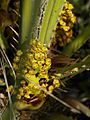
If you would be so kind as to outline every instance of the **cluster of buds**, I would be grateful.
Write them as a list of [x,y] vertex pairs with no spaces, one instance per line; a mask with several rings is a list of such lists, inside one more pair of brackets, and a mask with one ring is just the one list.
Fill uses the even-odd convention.
[[52,42],[52,46],[55,46],[58,42],[60,46],[64,46],[68,43],[69,43],[73,34],[73,30],[72,29],[74,25],[76,22],[76,18],[72,11],[74,7],[73,6],[72,4],[66,1],[64,5],[63,9],[60,14],[59,17],[60,15],[59,22],[57,24],[56,31],[55,29],[54,41]]
[[32,77],[39,79],[44,78],[47,80],[49,79],[48,72],[49,68],[50,69],[51,65],[51,61],[50,57],[49,59],[47,55],[48,49],[38,41],[36,40],[35,40],[31,43],[30,48],[27,52],[26,55],[27,53],[27,61],[25,63],[24,73],[26,77],[30,79]]
[[[29,102],[35,98],[39,98],[40,99],[41,98],[42,99],[42,98],[45,98],[47,96],[46,90],[47,92],[52,93],[54,89],[58,88],[60,86],[60,83],[59,80],[56,77],[52,78],[52,76],[49,74],[49,71],[51,67],[51,59],[48,57],[48,49],[42,44],[38,40],[32,40],[32,42],[30,43],[30,48],[26,51],[26,56],[25,57],[27,58],[25,60],[24,59],[22,60],[22,58],[21,58],[21,64],[23,62],[23,65],[22,66],[23,66],[23,70],[22,71],[23,71],[23,74],[25,76],[26,80],[21,80],[20,84],[21,84],[19,90],[18,90],[17,98],[18,100],[21,100],[25,102],[26,101],[26,103]],[[21,67],[18,64],[20,64],[20,56],[22,55],[22,52],[20,51],[18,51],[16,56],[14,60],[14,64],[13,64],[16,71],[18,69],[18,67]],[[19,53],[21,53],[19,54]],[[23,61],[24,60],[24,62]],[[23,56],[22,56],[23,57]],[[35,83],[35,84],[34,84]]]
[[[31,99],[36,98],[36,96],[40,97],[41,96],[42,98],[43,93],[42,95],[43,92],[39,90],[39,87],[34,85],[35,84],[33,84],[29,82],[28,83],[24,80],[22,80],[21,83],[21,88],[20,86],[19,91],[17,95],[17,99],[21,100],[19,99],[21,99],[25,101],[26,99],[26,102],[30,102],[30,99],[33,100]],[[27,101],[28,99],[29,101]]]

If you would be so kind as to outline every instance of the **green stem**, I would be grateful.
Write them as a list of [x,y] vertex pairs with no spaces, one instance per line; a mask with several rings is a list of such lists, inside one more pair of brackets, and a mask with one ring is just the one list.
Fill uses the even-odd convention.
[[23,44],[24,45],[26,41],[27,43],[27,45],[29,41],[33,39],[32,38],[34,27],[36,27],[36,25],[37,21],[40,8],[41,0],[22,0],[24,1],[21,0],[21,8],[20,6],[21,10],[21,25],[20,34],[20,38],[21,42],[20,40],[21,46]]

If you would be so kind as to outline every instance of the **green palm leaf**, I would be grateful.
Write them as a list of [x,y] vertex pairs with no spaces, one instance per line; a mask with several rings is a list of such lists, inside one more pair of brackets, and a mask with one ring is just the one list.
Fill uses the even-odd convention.
[[51,35],[52,37],[53,32],[52,32],[54,28],[55,27],[57,22],[58,16],[63,7],[64,3],[64,0],[49,0],[46,8],[45,15],[44,14],[43,22],[41,27],[40,34],[39,38],[41,42],[47,44],[45,45],[49,46],[51,41],[50,42]]

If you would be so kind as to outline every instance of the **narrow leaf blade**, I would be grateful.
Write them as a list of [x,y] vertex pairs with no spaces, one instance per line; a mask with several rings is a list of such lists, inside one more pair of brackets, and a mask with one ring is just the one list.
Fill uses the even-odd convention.
[[49,0],[46,8],[45,14],[43,20],[42,27],[41,25],[40,37],[39,38],[41,42],[46,44],[48,47],[50,44],[50,40],[52,33],[53,29],[55,26],[57,22],[58,16],[63,7],[64,1],[65,0],[51,0],[53,1]]

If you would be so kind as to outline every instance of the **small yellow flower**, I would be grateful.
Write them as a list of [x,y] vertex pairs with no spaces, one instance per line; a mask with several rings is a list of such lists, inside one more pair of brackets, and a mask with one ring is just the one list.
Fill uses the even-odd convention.
[[48,90],[51,94],[53,92],[54,88],[51,84],[48,88]]
[[38,51],[38,53],[42,52],[42,50],[39,46],[36,51]]
[[31,71],[30,69],[28,73],[31,75],[34,75],[35,73],[35,71],[31,69]]
[[33,59],[33,54],[29,53],[28,52],[27,56],[29,59]]
[[54,84],[55,88],[58,88],[60,85],[60,83],[58,79],[54,79],[53,82],[53,86]]
[[35,87],[34,86],[34,84],[30,83],[28,83],[28,87],[31,88]]
[[30,98],[30,95],[29,94],[25,94],[24,97],[28,99]]
[[40,59],[40,54],[39,53],[35,53],[35,59]]
[[39,42],[37,42],[37,46],[42,48],[44,46]]
[[6,90],[6,92],[12,92],[14,89],[13,85],[10,85]]
[[17,56],[21,56],[23,54],[21,50],[18,50],[16,54]]
[[45,58],[45,54],[44,53],[40,53],[40,58],[41,60]]
[[24,92],[20,92],[19,95],[22,96],[24,95]]
[[72,33],[73,33],[71,29],[68,33],[67,31],[66,34],[69,38],[69,36],[72,37]]
[[40,60],[36,62],[38,63],[38,64],[41,68],[42,64]]
[[68,5],[68,9],[72,10],[74,8],[72,4],[69,3]]
[[34,89],[38,89],[37,90],[39,89],[38,86],[34,85]]
[[13,67],[15,70],[18,69],[18,65],[15,63],[13,63]]
[[46,61],[42,59],[41,62],[41,64],[44,64],[45,62]]
[[67,17],[62,15],[61,18],[62,19],[66,21],[67,19]]
[[66,24],[61,18],[60,23],[60,25],[66,26]]
[[74,17],[74,15],[72,11],[68,10],[67,11],[68,15],[70,18]]
[[20,59],[17,55],[14,59],[14,62],[18,63],[20,60]]
[[48,49],[46,47],[42,47],[42,51],[44,52],[48,52]]
[[55,76],[60,77],[63,75],[60,73],[56,73],[54,77],[55,79]]
[[56,77],[52,75],[51,78],[54,79]]
[[24,91],[25,90],[21,87],[20,89],[19,87],[19,93],[23,93]]
[[37,69],[39,67],[37,63],[34,63],[32,66],[33,69]]
[[27,81],[23,80],[21,82],[22,86],[25,86],[26,82]]
[[76,21],[76,17],[75,16],[71,18],[72,23],[75,23]]
[[46,75],[42,76],[43,79],[44,77],[47,81],[49,77],[47,73]]
[[72,10],[74,8],[73,5],[68,2],[66,2],[64,6],[66,10],[67,9]]
[[41,88],[45,88],[49,85],[48,84],[44,84],[44,82],[41,86],[43,87]]
[[25,76],[25,77],[29,79],[30,78],[30,74],[26,73]]
[[48,58],[46,60],[46,65],[51,65],[51,60],[52,59]]
[[21,99],[21,95],[19,94],[17,95],[17,99],[21,100],[19,99]]
[[68,26],[62,26],[62,27],[65,31],[69,31],[70,27]]
[[26,86],[22,88],[27,92],[29,89],[29,88],[30,87]]
[[63,9],[59,15],[61,16],[61,14],[65,14],[65,11]]

